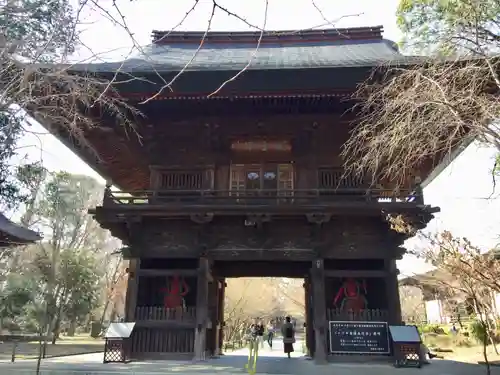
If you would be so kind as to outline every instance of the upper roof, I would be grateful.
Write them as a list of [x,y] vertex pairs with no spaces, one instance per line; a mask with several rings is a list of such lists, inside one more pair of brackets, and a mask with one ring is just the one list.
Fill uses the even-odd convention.
[[41,239],[41,236],[37,233],[31,230],[21,226],[14,223],[8,219],[0,212],[0,247],[11,246],[33,242],[35,242]]
[[153,43],[143,48],[138,56],[122,62],[74,65],[77,70],[106,71],[142,71],[171,72],[183,70],[188,71],[238,70],[246,68],[252,70],[352,67],[369,67],[391,62],[398,63],[406,62],[408,58],[399,53],[396,44],[382,38],[382,26],[361,28],[296,31],[274,31],[258,32],[210,32],[206,34],[202,32],[175,32],[153,31]]

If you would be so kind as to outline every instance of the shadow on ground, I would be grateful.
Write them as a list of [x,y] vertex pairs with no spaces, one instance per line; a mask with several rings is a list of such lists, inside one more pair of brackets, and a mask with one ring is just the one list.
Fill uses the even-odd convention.
[[[481,375],[485,374],[484,366],[444,360],[437,360],[421,369],[397,369],[388,364],[367,364],[341,363],[318,366],[311,361],[300,358],[259,357],[257,369],[257,374],[290,375],[371,375],[411,374],[430,375]],[[139,362],[126,364],[78,363],[67,361],[62,359],[57,360],[53,359],[45,361],[42,367],[42,374],[63,374],[67,375],[76,374],[83,374],[87,375],[96,374],[144,374],[157,375],[164,374],[193,375],[205,375],[219,373],[224,375],[233,374],[245,374],[246,372],[243,367],[247,359],[244,355],[233,355],[198,363],[178,361]],[[34,361],[25,361],[17,363],[0,363],[0,375],[34,374]],[[500,375],[500,368],[492,367],[492,375]]]
[[[223,375],[236,374],[245,374],[244,366],[247,361],[246,350],[239,350],[217,358],[201,362],[181,361],[155,361],[133,362],[126,364],[102,364],[103,353],[68,357],[54,358],[43,360],[41,375],[85,375],[99,374],[174,375],[205,375],[218,373]],[[294,353],[294,357],[290,359],[286,358],[279,344],[272,350],[264,349],[259,357],[257,365],[257,374],[268,375],[402,375],[416,374],[423,375],[482,375],[486,373],[484,366],[447,360],[435,360],[421,369],[397,369],[388,363],[332,363],[321,366],[315,365],[313,361],[305,359],[300,353]],[[0,375],[33,375],[36,364],[34,360],[25,360],[14,363],[6,362],[0,363]],[[492,375],[500,375],[500,367],[492,367]]]

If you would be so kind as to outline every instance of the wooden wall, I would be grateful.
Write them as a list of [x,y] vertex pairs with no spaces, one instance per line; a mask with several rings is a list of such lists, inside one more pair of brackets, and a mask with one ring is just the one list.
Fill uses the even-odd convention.
[[[219,190],[228,189],[230,165],[241,163],[294,163],[296,188],[309,188],[316,176],[313,171],[320,166],[341,167],[343,162],[340,156],[341,148],[348,136],[349,125],[348,120],[337,115],[326,115],[280,115],[261,118],[255,117],[206,117],[180,121],[157,120],[141,134],[147,157],[153,171],[163,169],[184,169],[207,168],[212,170],[215,182],[213,187]],[[279,153],[268,152],[239,154],[230,151],[230,145],[233,139],[252,139],[256,137],[266,139],[288,139],[292,145],[292,151]],[[151,183],[156,183],[155,177],[151,176]]]
[[319,237],[313,238],[312,233],[314,227],[307,220],[305,216],[298,216],[294,218],[273,220],[265,224],[261,230],[253,226],[245,226],[246,217],[216,217],[204,227],[187,219],[181,220],[152,218],[143,220],[140,229],[135,230],[132,245],[143,258],[197,258],[205,249],[212,258],[221,260],[228,259],[237,260],[260,259],[264,260],[281,259],[309,260],[314,258],[319,249],[323,258],[342,259],[373,259],[396,258],[401,255],[400,240],[397,234],[389,229],[388,225],[379,217],[334,217],[330,222],[323,224]]

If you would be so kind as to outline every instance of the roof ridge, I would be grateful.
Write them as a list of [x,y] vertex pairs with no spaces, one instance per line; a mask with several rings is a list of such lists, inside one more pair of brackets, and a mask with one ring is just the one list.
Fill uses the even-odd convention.
[[[382,39],[383,26],[375,26],[371,27],[337,28],[305,30],[266,30],[262,36],[261,43],[278,42],[316,41],[321,40],[327,41],[342,40],[365,40]],[[242,43],[256,43],[261,37],[261,31],[213,31],[209,32],[205,35],[205,31],[166,31],[152,30],[153,44],[191,43],[198,43],[204,38],[205,42],[216,43],[233,43],[237,42]]]

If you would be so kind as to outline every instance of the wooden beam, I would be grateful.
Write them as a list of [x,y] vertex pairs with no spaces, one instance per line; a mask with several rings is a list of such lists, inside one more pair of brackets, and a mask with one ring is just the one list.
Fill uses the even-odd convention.
[[137,275],[140,276],[192,276],[196,276],[198,271],[194,269],[169,269],[165,270],[161,269],[142,269],[137,271]]
[[384,270],[325,270],[324,273],[326,277],[343,277],[364,278],[368,278],[372,277],[374,278],[378,277],[382,278],[383,277],[387,277],[388,273]]
[[167,246],[158,245],[154,244],[148,244],[147,249],[143,249],[140,253],[140,257],[144,259],[151,258],[173,259],[177,259],[182,258],[182,259],[191,258],[199,258],[199,250],[195,247],[188,249],[182,249],[170,248]]
[[[309,249],[297,249],[286,251],[282,250],[268,249],[263,250],[261,249],[235,249],[234,251],[225,249],[224,250],[218,249],[212,249],[208,251],[211,259],[218,260],[231,260],[229,261],[238,260],[244,261],[261,260],[267,260],[272,261],[272,260],[295,261],[312,261],[314,258],[314,252]],[[252,270],[248,270],[249,274],[253,272]]]
[[194,360],[204,360],[206,351],[206,336],[207,332],[208,310],[209,282],[208,284],[209,263],[207,257],[203,257],[199,259],[197,290],[196,309],[196,322],[194,348]]
[[313,319],[314,325],[315,347],[314,360],[316,364],[327,364],[327,338],[326,336],[328,331],[327,326],[326,306],[325,289],[325,278],[324,263],[323,259],[317,259],[312,263],[311,273],[311,277],[313,300],[313,312],[314,316]]

